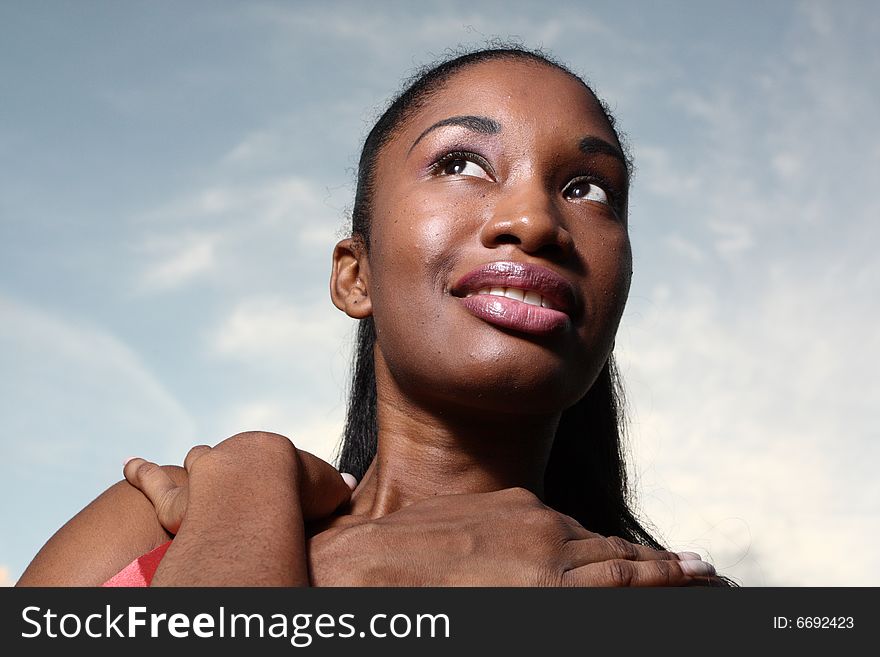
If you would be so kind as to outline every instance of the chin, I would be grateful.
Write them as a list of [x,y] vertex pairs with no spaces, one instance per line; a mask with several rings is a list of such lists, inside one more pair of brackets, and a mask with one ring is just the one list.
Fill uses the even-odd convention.
[[526,367],[518,367],[514,364],[492,360],[472,369],[468,378],[460,378],[444,384],[435,379],[431,388],[443,402],[471,410],[509,415],[543,415],[559,413],[578,402],[587,392],[601,370],[602,363],[574,369],[564,366],[560,363],[548,363],[542,367],[535,367],[538,363],[531,359]]

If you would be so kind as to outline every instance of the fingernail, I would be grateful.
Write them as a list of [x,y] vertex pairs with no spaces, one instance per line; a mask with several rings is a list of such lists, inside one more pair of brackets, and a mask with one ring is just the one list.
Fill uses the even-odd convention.
[[348,473],[340,473],[343,479],[352,491],[354,491],[358,483],[356,478],[352,474]]
[[714,566],[710,563],[699,560],[683,560],[679,562],[682,570],[685,574],[693,576],[712,576],[716,574]]
[[124,468],[127,464],[129,462],[138,457],[130,456],[126,458],[125,458],[123,462],[123,466]]
[[678,552],[677,554],[682,561],[687,560],[702,560],[701,555],[697,553],[689,551],[684,551],[682,552]]

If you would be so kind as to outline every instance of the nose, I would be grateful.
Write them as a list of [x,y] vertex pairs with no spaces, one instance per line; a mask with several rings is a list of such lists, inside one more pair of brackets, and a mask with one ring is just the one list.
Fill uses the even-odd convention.
[[491,218],[485,222],[481,229],[480,238],[483,245],[488,248],[496,248],[504,244],[514,244],[527,253],[555,259],[569,255],[573,249],[573,238],[564,225],[551,195],[541,184],[537,183],[523,183],[504,194],[495,207]]

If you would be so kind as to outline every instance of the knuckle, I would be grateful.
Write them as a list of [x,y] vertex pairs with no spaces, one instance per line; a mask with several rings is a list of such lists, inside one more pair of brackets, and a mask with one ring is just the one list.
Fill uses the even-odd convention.
[[538,499],[532,492],[525,488],[521,487],[513,487],[508,489],[504,489],[502,492],[503,495],[515,501],[528,502],[532,502]]
[[626,560],[614,559],[606,562],[606,574],[612,586],[623,587],[631,586],[635,577],[635,571],[632,562]]
[[135,476],[139,482],[144,482],[150,479],[160,472],[160,468],[157,464],[147,461],[145,461],[138,465],[135,471]]
[[290,443],[289,439],[283,435],[271,432],[261,431],[249,431],[245,432],[241,432],[233,436],[228,440],[233,440],[253,442],[279,443]]
[[236,434],[223,442],[238,443],[245,443],[247,448],[261,450],[265,450],[281,454],[296,454],[296,449],[292,441],[287,437],[277,433],[262,431],[249,431]]
[[557,520],[555,513],[545,508],[533,507],[520,512],[520,520],[521,524],[536,529],[540,528],[544,529],[548,528],[555,527]]
[[637,548],[630,542],[618,536],[610,536],[605,539],[606,543],[611,547],[612,552],[618,559],[629,560],[633,560],[637,558],[638,554]]
[[189,450],[186,456],[187,459],[198,455],[206,450],[211,450],[210,446],[202,444],[193,447]]
[[658,583],[662,585],[667,585],[672,583],[677,580],[681,579],[683,573],[677,563],[667,560],[657,560],[652,562],[653,571]]

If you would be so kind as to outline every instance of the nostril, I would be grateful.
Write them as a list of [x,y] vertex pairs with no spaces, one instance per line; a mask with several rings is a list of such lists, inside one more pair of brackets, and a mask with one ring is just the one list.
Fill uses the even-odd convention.
[[500,234],[495,239],[496,244],[512,244],[516,245],[521,244],[521,240],[514,235],[508,234]]

